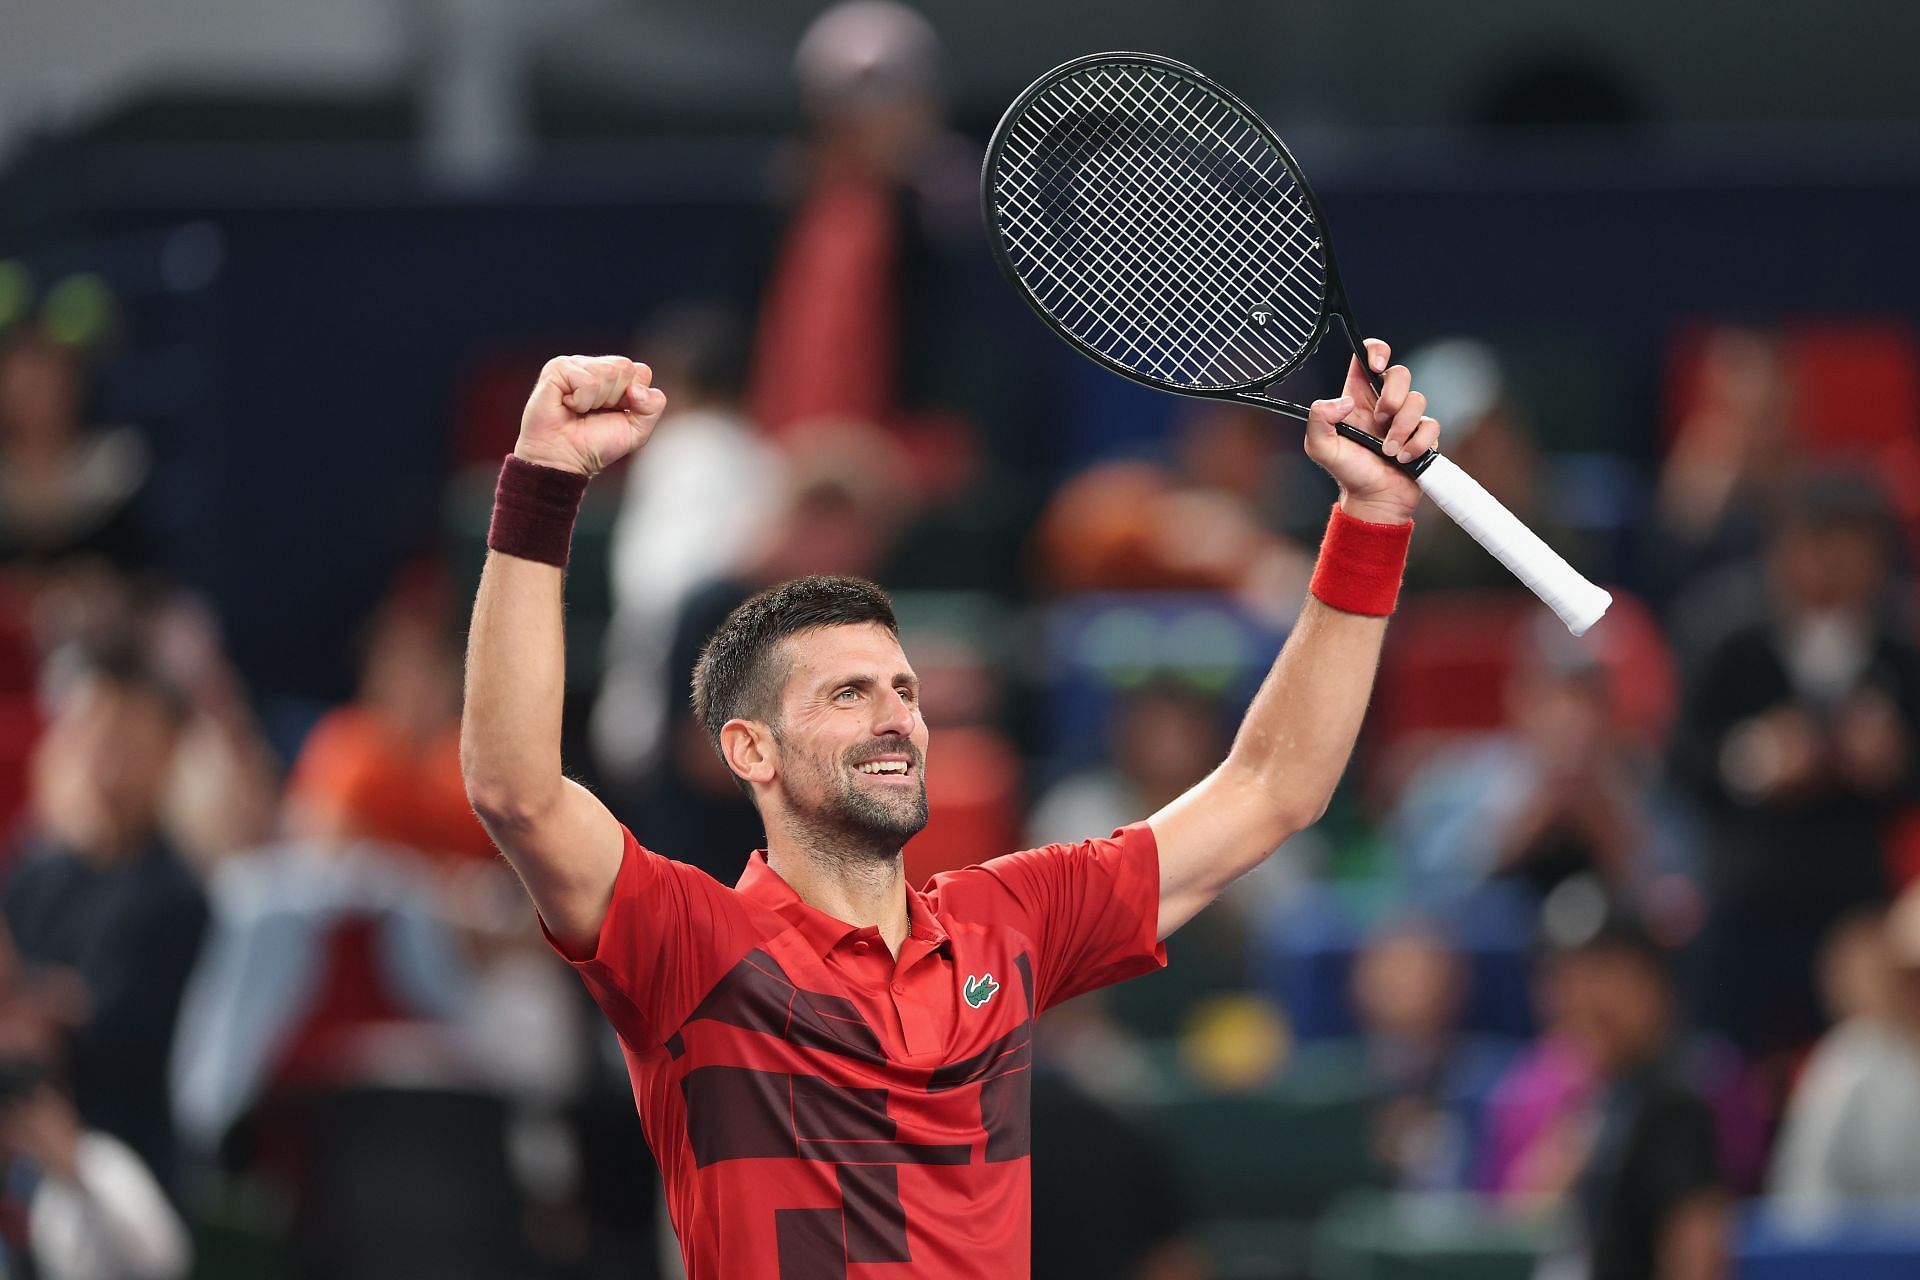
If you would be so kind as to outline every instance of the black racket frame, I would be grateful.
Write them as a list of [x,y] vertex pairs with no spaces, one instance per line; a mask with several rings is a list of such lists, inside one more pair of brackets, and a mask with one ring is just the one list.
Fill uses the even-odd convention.
[[[1382,381],[1372,370],[1359,326],[1342,282],[1324,214],[1306,175],[1285,142],[1245,101],[1197,69],[1162,55],[1127,52],[1107,52],[1080,56],[1054,68],[1023,90],[1005,112],[990,139],[982,167],[981,210],[995,262],[1032,311],[1055,333],[1098,364],[1136,383],[1189,397],[1245,403],[1306,421],[1308,408],[1270,393],[1270,389],[1292,374],[1314,354],[1326,336],[1330,319],[1337,318],[1349,345],[1377,395]],[[1238,384],[1204,389],[1184,387],[1142,374],[1110,358],[1070,332],[1047,311],[1014,268],[995,206],[996,177],[1009,132],[1030,102],[1062,80],[1099,65],[1149,66],[1184,76],[1231,105],[1275,150],[1304,197],[1319,236],[1326,273],[1319,316],[1311,337],[1294,358],[1273,374]],[[1342,435],[1386,458],[1381,439],[1344,421],[1336,426]],[[1431,451],[1398,465],[1417,477],[1439,454]]]

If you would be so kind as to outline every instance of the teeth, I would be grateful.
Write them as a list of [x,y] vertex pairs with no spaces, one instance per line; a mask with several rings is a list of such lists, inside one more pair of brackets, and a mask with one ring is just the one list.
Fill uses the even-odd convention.
[[871,774],[906,774],[909,770],[908,763],[901,761],[880,761],[863,763],[857,767],[860,772]]

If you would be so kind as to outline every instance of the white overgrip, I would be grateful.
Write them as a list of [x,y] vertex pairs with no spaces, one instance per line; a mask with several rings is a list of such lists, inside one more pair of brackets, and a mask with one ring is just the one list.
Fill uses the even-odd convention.
[[1606,611],[1613,600],[1609,593],[1589,581],[1547,545],[1469,475],[1444,456],[1437,456],[1419,477],[1418,483],[1442,510],[1511,571],[1561,618],[1573,635],[1583,635]]

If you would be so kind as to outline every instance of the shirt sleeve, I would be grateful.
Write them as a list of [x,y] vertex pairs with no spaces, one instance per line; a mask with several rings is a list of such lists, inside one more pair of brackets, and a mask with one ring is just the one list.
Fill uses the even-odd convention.
[[736,894],[699,869],[649,851],[623,826],[624,850],[610,905],[591,953],[578,955],[554,938],[543,919],[540,926],[550,945],[576,969],[623,1041],[636,1052],[651,1051],[671,1035],[728,968],[752,946],[753,932]]
[[193,1257],[188,1233],[149,1171],[129,1148],[103,1133],[83,1132],[76,1156],[77,1181],[69,1182],[49,1176],[41,1182],[29,1205],[30,1229],[35,1260],[48,1280],[172,1280],[187,1275]]
[[1006,919],[1027,934],[1035,944],[1036,1011],[1042,1011],[1072,997],[1165,967],[1166,953],[1156,934],[1159,911],[1159,858],[1153,832],[1145,822],[1119,829],[1111,837],[1022,851],[934,878],[941,900],[966,914],[977,913],[988,919]]

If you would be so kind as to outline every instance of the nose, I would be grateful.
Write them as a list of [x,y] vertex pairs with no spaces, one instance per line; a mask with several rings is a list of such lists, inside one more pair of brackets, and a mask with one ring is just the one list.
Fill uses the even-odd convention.
[[912,705],[896,690],[889,690],[887,694],[876,702],[874,731],[877,736],[889,735],[910,736],[914,726],[914,713]]

